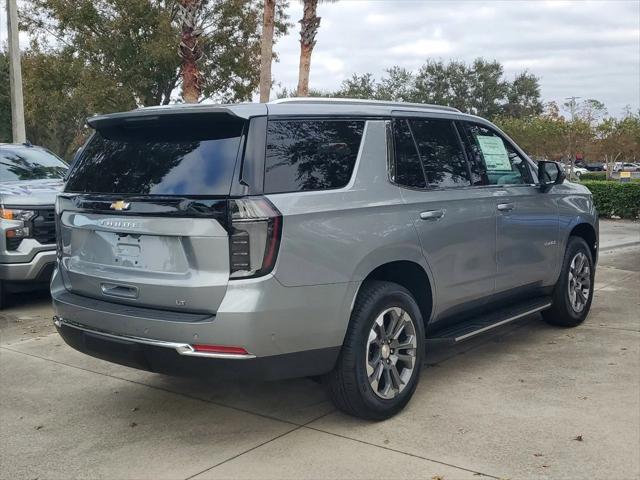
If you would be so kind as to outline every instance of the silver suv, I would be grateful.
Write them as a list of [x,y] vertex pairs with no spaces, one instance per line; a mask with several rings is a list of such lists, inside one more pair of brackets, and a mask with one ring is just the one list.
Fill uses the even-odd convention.
[[56,194],[62,189],[64,176],[68,168],[67,164],[47,150],[28,144],[0,144],[0,308],[2,308],[7,293],[15,293],[48,286],[56,261],[55,221],[54,206]]
[[585,320],[591,304],[598,237],[597,215],[588,189],[566,181],[556,162],[533,163],[505,134],[485,120],[446,107],[333,99],[293,99],[266,104],[212,105],[155,107],[91,118],[87,123],[96,130],[80,155],[56,204],[59,233],[58,268],[51,283],[56,327],[67,343],[76,349],[113,362],[167,374],[272,379],[301,376],[322,376],[337,407],[351,414],[372,419],[387,418],[402,409],[416,389],[427,343],[454,343],[538,311],[553,325],[574,326]]

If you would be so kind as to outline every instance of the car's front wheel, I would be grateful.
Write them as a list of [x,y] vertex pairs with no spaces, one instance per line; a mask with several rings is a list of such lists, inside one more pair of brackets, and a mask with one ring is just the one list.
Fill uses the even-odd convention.
[[375,281],[366,283],[362,288],[355,303],[345,341],[336,367],[327,377],[330,396],[339,409],[352,415],[368,419],[381,420],[393,416],[407,404],[416,389],[424,355],[424,326],[419,307],[409,291],[396,283]]
[[579,325],[586,319],[592,302],[595,271],[591,251],[583,238],[571,236],[569,240],[563,262],[563,268],[553,293],[553,303],[551,308],[543,312],[544,320],[551,324],[566,327],[573,327]]

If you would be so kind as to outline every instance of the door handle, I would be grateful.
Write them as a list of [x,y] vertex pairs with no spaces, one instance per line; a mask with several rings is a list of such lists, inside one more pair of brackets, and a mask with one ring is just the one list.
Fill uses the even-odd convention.
[[437,220],[443,217],[445,213],[445,209],[441,209],[437,210],[432,210],[424,211],[420,213],[420,218],[423,220]]
[[497,210],[502,211],[509,211],[513,210],[515,206],[513,202],[509,202],[507,203],[501,203],[497,204]]

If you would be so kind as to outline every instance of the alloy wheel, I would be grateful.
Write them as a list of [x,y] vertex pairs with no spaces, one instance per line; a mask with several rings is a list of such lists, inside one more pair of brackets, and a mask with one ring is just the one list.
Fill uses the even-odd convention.
[[578,252],[573,258],[570,264],[568,279],[568,293],[571,306],[576,313],[582,312],[587,305],[591,289],[591,275],[589,262],[584,252]]
[[392,399],[399,395],[408,384],[415,368],[417,345],[416,329],[413,320],[408,312],[399,307],[385,309],[374,321],[368,337],[366,349],[366,370],[370,386],[376,395],[384,399]]

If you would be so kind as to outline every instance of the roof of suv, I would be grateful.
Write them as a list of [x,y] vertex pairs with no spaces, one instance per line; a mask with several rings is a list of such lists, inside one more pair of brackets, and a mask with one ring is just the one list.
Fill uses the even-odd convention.
[[330,115],[353,116],[390,116],[397,112],[408,113],[425,113],[459,117],[477,118],[470,115],[465,114],[452,107],[417,103],[380,101],[340,98],[303,97],[282,99],[267,103],[205,104],[178,104],[159,106],[145,107],[126,112],[95,116],[88,119],[89,125],[93,127],[105,126],[123,121],[140,121],[166,115],[175,115],[207,113],[212,114],[229,115],[240,118],[269,115],[314,115],[321,116]]
[[346,106],[362,108],[363,107],[385,107],[394,109],[401,108],[407,108],[423,110],[456,112],[461,113],[458,109],[452,107],[430,104],[374,100],[343,98],[315,97],[295,97],[280,99],[270,102],[269,105],[287,105],[294,104],[310,106],[325,105],[329,105],[340,108]]

